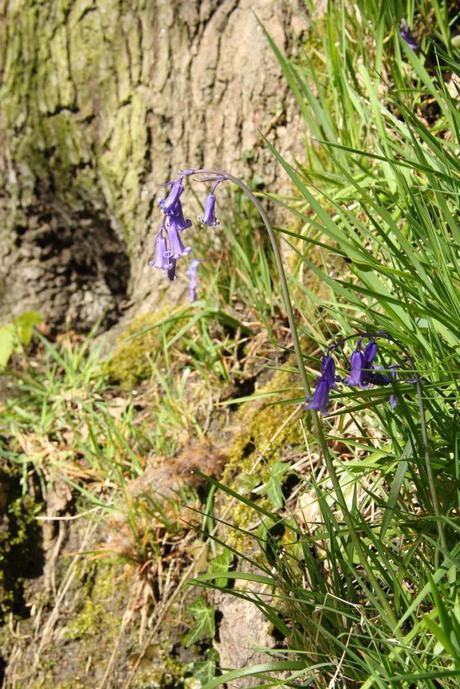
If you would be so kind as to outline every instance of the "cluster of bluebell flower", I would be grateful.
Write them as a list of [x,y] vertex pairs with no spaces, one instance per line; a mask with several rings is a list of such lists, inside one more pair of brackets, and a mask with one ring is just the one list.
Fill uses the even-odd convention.
[[[177,179],[169,182],[165,185],[170,189],[166,197],[160,200],[159,205],[163,213],[163,219],[155,239],[155,248],[154,257],[150,263],[154,267],[164,271],[172,282],[176,276],[176,264],[179,259],[191,253],[191,247],[184,245],[182,238],[182,232],[192,226],[192,221],[184,216],[180,198],[184,190],[184,179],[196,172],[193,170],[184,170]],[[215,191],[219,183],[223,182],[225,177],[213,178],[214,183],[211,193],[206,197],[203,216],[198,219],[202,224],[213,227],[219,224],[215,214],[215,206],[216,200]],[[189,278],[189,292],[193,302],[196,297],[196,291],[198,283],[197,274],[197,269],[200,262],[198,259],[192,259],[187,274]]]
[[[313,397],[305,402],[304,408],[317,411],[324,415],[328,412],[329,393],[340,382],[350,386],[355,386],[365,390],[373,386],[390,385],[397,380],[397,365],[392,365],[386,370],[374,362],[378,353],[378,347],[375,337],[382,337],[393,340],[386,334],[378,332],[375,336],[357,335],[342,339],[339,343],[332,344],[327,350],[321,361],[321,374],[317,381]],[[350,358],[350,375],[341,380],[336,374],[336,368],[332,353],[347,340],[354,337],[359,338],[355,349]],[[397,398],[395,394],[391,394],[389,398],[390,405],[393,410],[397,404]],[[368,339],[367,344],[363,347],[364,339]]]

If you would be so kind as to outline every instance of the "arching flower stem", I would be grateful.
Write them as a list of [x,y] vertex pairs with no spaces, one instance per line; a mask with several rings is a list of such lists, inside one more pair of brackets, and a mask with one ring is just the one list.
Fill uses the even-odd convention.
[[286,310],[293,341],[293,346],[297,361],[302,384],[306,395],[310,395],[310,388],[306,372],[290,296],[287,279],[283,264],[278,241],[267,214],[262,204],[245,182],[225,171],[201,169],[192,171],[188,170],[183,172],[191,176],[200,175],[220,183],[227,180],[238,186],[245,194],[258,211],[266,229],[270,240],[275,259],[276,266],[281,282],[281,290],[284,306]]
[[[201,175],[205,177],[205,181],[215,181],[219,178],[230,181],[240,188],[258,211],[268,234],[274,255],[276,267],[280,278],[282,297],[288,318],[296,358],[302,385],[306,397],[310,397],[311,393],[302,353],[285,271],[278,241],[267,214],[262,204],[245,182],[225,171],[205,169],[183,170],[180,175],[187,176]],[[396,617],[378,580],[374,573],[355,527],[354,519],[347,506],[345,498],[327,443],[319,415],[316,411],[312,411],[314,431],[318,439],[321,450],[334,490],[337,502],[340,508],[356,553],[379,602],[391,623],[396,635],[398,635],[398,623]],[[374,597],[372,590],[367,589],[367,593],[370,599]]]

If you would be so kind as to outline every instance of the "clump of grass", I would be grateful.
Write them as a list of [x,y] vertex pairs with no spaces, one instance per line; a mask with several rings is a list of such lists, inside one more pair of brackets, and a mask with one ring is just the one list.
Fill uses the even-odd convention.
[[[329,4],[326,16],[315,26],[316,56],[308,52],[296,62],[286,60],[268,36],[303,115],[307,133],[307,164],[292,164],[271,149],[292,180],[296,198],[284,202],[304,230],[281,230],[297,256],[297,280],[291,279],[296,304],[302,315],[303,336],[315,340],[320,351],[336,338],[361,331],[386,332],[403,345],[422,384],[418,394],[408,386],[401,389],[394,412],[379,392],[338,389],[323,427],[340,490],[326,478],[312,438],[307,434],[306,453],[311,456],[312,475],[304,479],[304,493],[316,507],[305,516],[294,501],[283,516],[242,495],[239,499],[260,521],[262,530],[255,541],[266,555],[252,581],[265,583],[271,592],[265,599],[247,590],[248,573],[231,572],[231,579],[245,581],[245,587],[227,590],[258,605],[285,641],[285,649],[269,652],[277,658],[257,668],[244,668],[211,680],[206,689],[252,674],[260,679],[260,686],[279,686],[294,682],[321,687],[457,687],[460,671],[458,637],[458,494],[459,458],[457,437],[460,309],[458,194],[460,168],[457,159],[460,127],[452,67],[457,59],[450,32],[458,30],[455,16],[445,4],[363,2]],[[422,49],[417,55],[399,37],[399,21],[404,18],[414,25]],[[327,298],[318,299],[304,283],[305,266],[328,288]],[[295,535],[289,543],[273,536],[272,524]],[[381,349],[386,357],[399,356],[390,342]],[[288,679],[271,674],[277,671],[292,672]],[[206,587],[213,578],[212,573],[200,580]],[[318,369],[317,359],[309,358],[312,368]]]

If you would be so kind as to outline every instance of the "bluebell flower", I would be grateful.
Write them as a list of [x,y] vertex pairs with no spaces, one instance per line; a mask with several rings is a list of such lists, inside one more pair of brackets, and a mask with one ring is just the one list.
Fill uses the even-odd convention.
[[305,405],[305,409],[310,409],[314,411],[318,411],[322,414],[327,414],[327,407],[329,400],[329,394],[331,390],[331,386],[328,381],[323,378],[318,378],[312,400]]
[[180,233],[176,226],[171,224],[167,227],[167,231],[169,242],[170,250],[170,254],[172,258],[177,259],[182,257],[191,252],[191,247],[186,247],[183,243],[181,238]]
[[215,215],[215,206],[216,198],[213,192],[208,195],[205,204],[203,217],[199,218],[202,223],[208,226],[217,226],[219,223]]
[[335,379],[336,381],[335,370],[336,370],[335,365],[334,359],[329,355],[325,355],[321,361],[321,379],[327,381],[331,387],[335,387]]
[[320,377],[317,382],[312,400],[308,404],[304,405],[304,409],[317,411],[324,415],[327,414],[327,409],[330,391],[332,387],[328,381]]
[[321,374],[317,381],[313,397],[310,401],[307,400],[303,405],[305,409],[319,411],[322,415],[327,414],[327,408],[330,390],[335,387],[336,383],[335,368],[335,363],[333,358],[329,355],[325,355],[322,359],[321,364]]
[[363,353],[361,350],[361,340],[360,340],[350,359],[350,375],[343,381],[350,386],[358,386],[362,388],[368,387],[371,382],[369,378],[373,370],[371,365],[377,354],[378,350],[376,342],[372,340],[365,346]]
[[364,359],[363,354],[360,349],[356,349],[351,355],[350,364],[350,375],[343,381],[347,384],[353,386],[358,386],[363,387],[362,377],[363,371],[363,361]]
[[155,240],[155,254],[154,258],[150,263],[153,267],[167,271],[171,266],[171,253],[168,249],[167,244],[167,240],[163,234],[163,230],[161,228]]
[[372,368],[364,373],[364,377],[366,382],[373,385],[387,385],[391,383],[391,376],[381,372],[385,370],[381,365],[374,365]]
[[169,215],[169,224],[174,225],[177,230],[181,231],[190,227],[191,227],[192,223],[191,219],[186,219],[184,216],[180,200],[177,200],[175,204],[172,208]]
[[[336,354],[337,348],[342,346],[348,341],[357,337],[357,344],[350,358],[350,374],[343,380],[346,384],[364,389],[373,386],[391,386],[388,399],[392,411],[397,406],[399,393],[396,381],[400,381],[398,374],[400,368],[398,364],[394,363],[387,368],[375,362],[379,350],[376,340],[382,338],[399,347],[411,365],[415,366],[413,362],[400,343],[385,331],[378,331],[374,333],[359,333],[345,337],[329,345],[326,356],[321,359],[321,375],[317,380],[313,397],[308,397],[302,408],[318,411],[326,415],[330,391],[341,379],[335,375],[335,363],[330,354]],[[409,379],[405,378],[403,381],[415,383],[420,386],[420,379],[417,374],[415,378]],[[367,341],[366,345],[363,349],[363,341]]]
[[377,344],[374,340],[370,340],[363,350],[362,361],[361,378],[360,387],[364,388],[371,384],[380,384],[375,382],[376,379],[374,373],[375,369],[372,364],[378,352],[378,348]]
[[198,286],[198,281],[197,270],[200,263],[200,259],[192,259],[192,260],[188,269],[185,274],[189,277],[188,287],[191,301],[194,302],[196,299],[196,290]]
[[378,352],[378,347],[376,341],[371,339],[365,347],[363,353],[363,368],[368,369],[374,360]]
[[179,198],[182,193],[184,189],[182,182],[182,177],[175,181],[171,184],[171,188],[168,196],[161,200],[160,200],[159,204],[164,213],[168,215],[174,212],[175,207],[179,200]]
[[419,49],[419,45],[412,35],[411,30],[407,21],[403,19],[400,26],[400,36],[413,51],[417,51]]
[[391,382],[391,378],[383,373],[379,372],[386,370],[381,366],[374,366],[374,368],[366,374],[366,382],[372,385],[389,385]]

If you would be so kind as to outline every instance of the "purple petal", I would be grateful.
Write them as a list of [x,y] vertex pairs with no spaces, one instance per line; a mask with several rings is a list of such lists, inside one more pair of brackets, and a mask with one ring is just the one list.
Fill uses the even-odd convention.
[[370,368],[371,363],[373,362],[378,352],[378,348],[377,344],[374,340],[370,340],[364,349],[363,354],[363,368],[366,369]]
[[215,206],[216,198],[214,193],[210,193],[207,198],[205,204],[204,213],[200,220],[204,225],[210,226],[215,226],[220,224],[215,215]]
[[328,381],[320,377],[317,382],[313,397],[309,403],[304,405],[304,408],[308,410],[314,410],[319,412],[322,414],[327,414],[327,409],[329,394],[331,386]]
[[335,384],[335,363],[333,358],[329,355],[325,355],[321,361],[321,378],[327,382],[332,388]]
[[191,247],[185,247],[181,239],[180,233],[174,225],[170,225],[167,229],[170,247],[171,257],[175,259],[178,259],[191,252]]
[[374,385],[387,385],[391,383],[391,379],[387,376],[383,374],[373,371],[371,371],[365,374],[365,382]]
[[354,386],[361,386],[362,382],[363,354],[360,350],[356,350],[351,354],[350,365],[350,377],[345,378],[344,382],[349,385]]
[[161,200],[160,200],[159,204],[164,213],[169,215],[174,209],[184,188],[182,182],[182,178],[180,178],[173,182],[169,193],[167,197]]
[[170,224],[175,226],[178,231],[181,231],[188,228],[192,225],[192,220],[184,218],[182,207],[180,200],[178,200],[171,210],[169,216],[169,220]]
[[419,49],[419,45],[412,35],[411,30],[406,20],[402,20],[400,30],[400,36],[413,51],[417,51]]
[[363,382],[375,385],[387,385],[392,383],[392,377],[388,375],[380,372],[385,370],[384,368],[378,365],[374,365],[370,370],[364,371],[362,376]]
[[153,267],[164,270],[169,270],[171,263],[171,255],[167,248],[167,243],[166,239],[161,232],[156,236],[155,247],[155,254],[154,258],[150,263]]

